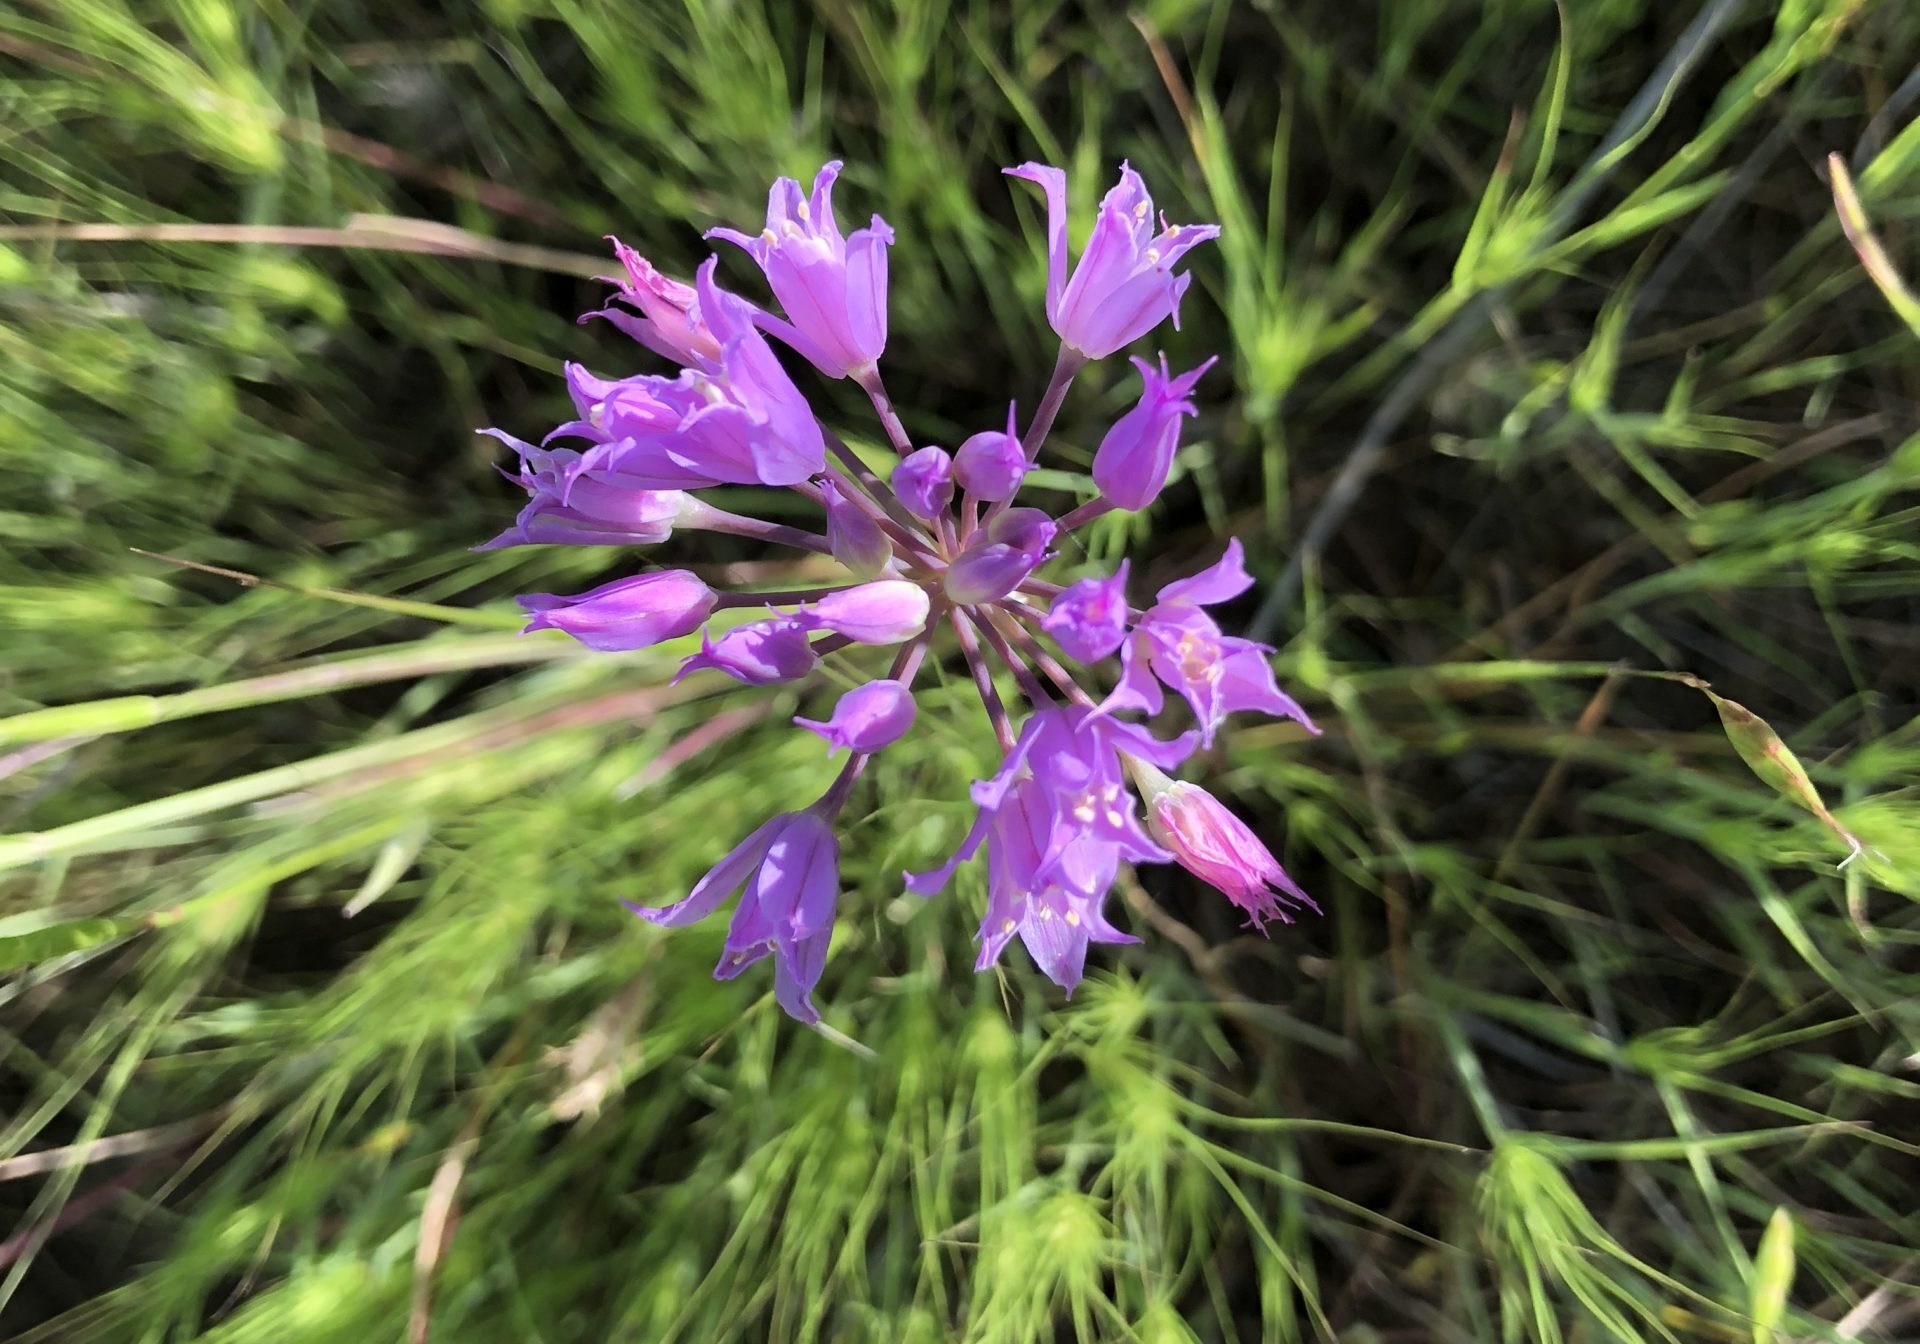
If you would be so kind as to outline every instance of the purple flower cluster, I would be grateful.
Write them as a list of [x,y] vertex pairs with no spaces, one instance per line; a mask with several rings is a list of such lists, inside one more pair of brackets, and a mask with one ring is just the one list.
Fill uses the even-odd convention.
[[[1140,396],[1101,439],[1092,463],[1093,498],[1059,516],[1015,501],[1077,372],[1174,319],[1190,279],[1174,263],[1218,228],[1158,224],[1143,182],[1128,166],[1102,202],[1086,250],[1069,266],[1065,173],[1037,163],[1006,170],[1043,188],[1048,220],[1047,317],[1062,342],[1053,375],[1022,431],[1017,407],[952,450],[911,441],[886,392],[877,366],[886,344],[889,228],[879,217],[847,237],[835,222],[831,194],[841,164],[828,163],[806,193],[790,178],[774,184],[762,232],[711,231],[759,264],[779,314],[718,288],[712,257],[687,287],[615,240],[623,274],[601,318],[681,367],[677,374],[602,379],[573,364],[565,372],[577,415],[534,446],[492,429],[520,458],[513,478],[530,496],[513,527],[487,544],[653,545],[686,528],[732,533],[829,555],[850,573],[846,584],[787,592],[718,592],[689,570],[655,569],[572,596],[527,595],[528,630],[557,629],[599,651],[635,650],[701,632],[678,676],[714,671],[753,686],[801,679],[826,655],[852,644],[896,647],[889,673],[843,694],[827,719],[795,719],[849,759],[816,803],[765,821],[675,905],[635,913],[670,928],[702,919],[739,892],[716,977],[729,978],[771,955],[777,1001],[797,1019],[818,1021],[812,995],[824,967],[839,891],[836,822],[868,760],[914,726],[913,683],[940,627],[949,627],[1005,756],[998,772],[970,789],[977,816],[955,854],[936,871],[906,875],[907,889],[931,897],[984,848],[988,891],[976,967],[987,969],[1017,935],[1041,970],[1070,993],[1082,975],[1089,943],[1135,942],[1103,910],[1122,864],[1177,862],[1225,894],[1258,927],[1310,902],[1252,831],[1202,788],[1169,776],[1240,710],[1311,722],[1276,685],[1264,646],[1225,635],[1207,611],[1251,586],[1237,539],[1214,565],[1162,588],[1144,612],[1129,605],[1128,566],[1060,588],[1036,576],[1073,530],[1108,511],[1145,509],[1166,484],[1205,364],[1181,374],[1139,359]],[[770,336],[831,378],[849,378],[868,394],[897,458],[886,482],[821,423],[769,343]],[[695,496],[710,487],[747,484],[796,490],[823,513],[819,532],[734,514]],[[1166,740],[1124,715],[1158,715],[1169,690],[1188,704],[1197,728]],[[1103,694],[1082,680],[1118,654],[1120,668]],[[750,612],[751,619],[713,625],[716,612]],[[1026,704],[1009,710],[1003,677]]]

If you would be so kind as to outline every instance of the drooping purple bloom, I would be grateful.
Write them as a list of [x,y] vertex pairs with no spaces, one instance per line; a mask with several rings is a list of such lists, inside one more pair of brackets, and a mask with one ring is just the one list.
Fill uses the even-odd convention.
[[903,580],[883,580],[833,592],[807,607],[798,619],[809,629],[826,629],[862,644],[888,645],[898,643],[921,633],[925,626],[930,607],[928,595],[920,585]]
[[690,572],[670,569],[617,580],[577,595],[529,594],[517,600],[533,617],[524,630],[558,629],[593,649],[610,652],[636,650],[691,633],[708,617],[717,597],[707,585]]
[[685,659],[674,679],[675,683],[700,670],[717,670],[747,685],[769,685],[796,679],[809,673],[818,661],[810,643],[811,626],[791,616],[783,615],[744,624],[729,630],[716,640],[703,633],[701,650]]
[[1086,578],[1075,582],[1056,596],[1042,625],[1068,655],[1083,663],[1095,663],[1114,655],[1126,639],[1129,610],[1126,594],[1129,562],[1123,560],[1112,576]]
[[775,995],[784,1011],[808,1024],[820,1020],[810,996],[823,970],[839,892],[838,847],[830,822],[813,809],[783,814],[762,825],[710,870],[683,900],[663,909],[631,907],[637,915],[661,927],[680,927],[708,917],[729,895],[743,887],[715,973],[716,978],[729,979],[771,954],[775,960]]
[[1012,498],[1030,467],[1016,429],[1015,408],[1010,402],[1006,430],[1002,431],[984,431],[970,437],[957,449],[953,460],[954,474],[962,487],[980,501],[998,501]]
[[1050,863],[1047,856],[1053,826],[1050,800],[1040,782],[1029,777],[1014,784],[990,822],[987,838],[989,896],[977,936],[976,971],[991,967],[1017,933],[1037,967],[1070,995],[1083,975],[1088,945],[1136,943],[1141,940],[1114,927],[1104,915],[1104,898],[1118,872],[1120,859],[1115,847],[1075,836]]
[[891,485],[902,506],[917,517],[930,520],[946,512],[952,500],[954,490],[953,460],[946,450],[937,446],[925,446],[903,457],[892,472]]
[[1188,396],[1199,379],[1218,359],[1213,357],[1183,375],[1172,376],[1162,353],[1158,372],[1144,360],[1132,360],[1144,380],[1140,400],[1109,429],[1096,452],[1091,472],[1105,499],[1120,508],[1137,511],[1151,503],[1165,484],[1178,446],[1181,418],[1198,413]]
[[1168,862],[1171,857],[1143,829],[1125,774],[1122,752],[1170,769],[1193,750],[1192,734],[1164,743],[1138,727],[1076,707],[1039,709],[1027,722],[998,773],[970,789],[979,815],[954,856],[938,869],[905,877],[909,891],[933,896],[984,843],[989,849],[989,903],[980,934],[980,969],[991,963],[1014,933],[1019,933],[1044,973],[1070,992],[1079,979],[1088,942],[1135,941],[1106,922],[1101,906],[1121,862]]
[[608,446],[601,470],[636,488],[695,489],[721,484],[794,485],[822,472],[825,464],[825,442],[811,408],[755,326],[751,305],[718,289],[712,277],[717,260],[709,258],[696,276],[700,315],[720,346],[717,358],[702,360],[673,379],[651,376],[604,381],[571,364],[566,373],[579,417],[549,434],[582,437]]
[[845,496],[830,477],[821,483],[826,519],[826,534],[831,555],[860,578],[874,578],[885,570],[893,556],[892,544],[871,515]]
[[1237,538],[1230,540],[1220,561],[1205,570],[1161,588],[1155,607],[1150,608],[1122,649],[1121,683],[1101,708],[1110,712],[1133,710],[1157,713],[1163,701],[1156,680],[1185,698],[1199,723],[1204,745],[1210,746],[1217,730],[1230,712],[1249,710],[1292,719],[1317,732],[1301,707],[1278,689],[1267,658],[1271,648],[1248,640],[1225,636],[1202,608],[1224,602],[1244,592],[1254,582],[1244,569],[1242,548]]
[[650,350],[683,365],[702,366],[714,363],[721,355],[721,343],[700,316],[696,289],[660,273],[644,258],[616,238],[609,238],[626,275],[622,278],[607,278],[618,286],[618,298],[639,310],[639,316],[611,307],[584,314],[581,322],[597,317],[605,319]]
[[887,334],[887,248],[893,241],[892,230],[875,214],[867,227],[843,239],[832,212],[831,192],[843,164],[832,160],[815,177],[810,201],[793,178],[778,178],[770,193],[765,231],[754,237],[728,228],[713,228],[706,236],[736,244],[746,250],[761,267],[788,320],[762,315],[760,324],[830,377],[843,377],[872,368],[884,348]]
[[1049,265],[1046,308],[1052,327],[1065,344],[1091,359],[1104,358],[1145,334],[1171,315],[1177,329],[1179,302],[1191,279],[1186,273],[1175,275],[1171,268],[1193,246],[1219,236],[1217,225],[1168,226],[1162,217],[1160,232],[1155,233],[1153,203],[1138,175],[1123,162],[1119,183],[1105,195],[1090,239],[1070,277],[1065,173],[1060,169],[1032,162],[1004,171],[1042,186],[1047,205]]
[[835,752],[845,749],[858,753],[874,753],[897,740],[911,728],[916,716],[916,706],[909,686],[898,680],[883,679],[873,681],[849,691],[840,697],[830,719],[825,722],[796,717],[795,723],[821,736]]
[[474,550],[490,550],[529,544],[648,545],[668,540],[676,524],[684,525],[693,520],[699,507],[686,493],[675,490],[632,489],[598,480],[588,471],[598,447],[585,455],[568,449],[541,449],[496,430],[482,430],[513,448],[521,457],[521,471],[511,476],[531,497],[511,527]]
[[961,606],[993,601],[1013,591],[1049,556],[1048,547],[1059,529],[1052,519],[1038,508],[1015,508],[1006,510],[980,530],[948,568],[943,587],[949,599]]

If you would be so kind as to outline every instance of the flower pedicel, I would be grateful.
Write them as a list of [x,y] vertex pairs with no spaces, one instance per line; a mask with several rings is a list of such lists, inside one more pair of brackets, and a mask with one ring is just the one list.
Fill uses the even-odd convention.
[[[832,556],[850,571],[847,585],[789,593],[718,593],[686,570],[652,570],[573,596],[529,595],[530,629],[559,629],[597,650],[634,650],[695,632],[715,611],[758,607],[765,615],[703,639],[678,676],[714,671],[754,686],[796,680],[848,643],[896,647],[889,674],[842,694],[828,719],[795,721],[849,759],[816,803],[764,822],[675,905],[635,913],[669,928],[701,920],[738,892],[717,977],[728,978],[771,956],[777,1001],[797,1019],[818,1021],[812,995],[824,968],[839,890],[836,823],[867,761],[914,726],[913,682],[939,626],[951,628],[1005,756],[997,773],[970,789],[977,817],[955,854],[937,870],[906,876],[907,889],[929,897],[984,848],[989,889],[976,966],[988,968],[1016,935],[1047,976],[1071,993],[1092,944],[1138,941],[1108,922],[1103,907],[1121,864],[1177,862],[1222,892],[1258,926],[1311,903],[1252,832],[1203,789],[1168,775],[1216,735],[1229,712],[1250,711],[1312,723],[1276,686],[1264,646],[1224,635],[1206,611],[1250,586],[1237,539],[1214,566],[1164,587],[1144,613],[1128,605],[1126,567],[1061,588],[1034,577],[1074,529],[1107,511],[1145,509],[1166,484],[1193,389],[1213,360],[1181,374],[1137,359],[1142,393],[1104,436],[1092,463],[1098,496],[1060,516],[1015,501],[1075,374],[1177,316],[1190,277],[1174,265],[1217,227],[1157,225],[1146,187],[1128,166],[1102,202],[1087,248],[1069,269],[1064,172],[1034,163],[1006,171],[1041,186],[1048,217],[1047,317],[1062,342],[1053,375],[1022,431],[1017,410],[949,451],[911,443],[886,394],[878,366],[887,340],[887,257],[894,235],[882,219],[843,237],[832,210],[837,161],[822,168],[809,196],[790,178],[774,184],[763,232],[711,231],[757,261],[783,313],[768,312],[718,287],[711,257],[690,286],[663,275],[618,240],[614,303],[594,314],[681,367],[677,375],[601,379],[572,364],[566,374],[577,413],[537,447],[492,429],[521,459],[513,478],[530,496],[516,523],[485,548],[533,544],[653,545],[684,529],[729,532]],[[823,427],[768,342],[771,336],[829,377],[850,379],[867,392],[899,460],[884,483]],[[742,516],[706,504],[694,491],[739,483],[797,490],[823,509],[821,533]],[[1166,688],[1188,702],[1198,728],[1167,741],[1121,715],[1159,712]],[[1086,670],[1121,659],[1106,695],[1089,691],[1054,651]],[[1008,668],[1026,704],[1010,711],[997,686],[992,663]]]

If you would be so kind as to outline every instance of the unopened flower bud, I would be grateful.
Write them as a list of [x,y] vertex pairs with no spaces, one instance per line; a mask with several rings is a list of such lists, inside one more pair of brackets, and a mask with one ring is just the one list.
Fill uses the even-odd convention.
[[1057,530],[1053,520],[1037,508],[1014,508],[1002,513],[983,529],[948,569],[943,585],[948,598],[958,605],[971,605],[995,600],[1015,590],[1047,557],[1047,549]]
[[517,600],[533,617],[524,630],[558,629],[597,651],[625,651],[645,648],[689,633],[705,621],[717,598],[706,584],[688,571],[670,570],[621,579],[577,595],[528,594]]
[[910,689],[899,680],[875,680],[852,690],[840,697],[831,718],[824,722],[796,717],[795,723],[819,735],[835,750],[847,749],[857,753],[875,752],[894,742],[910,729],[916,716],[916,708]]
[[943,448],[928,445],[903,457],[892,473],[892,486],[903,507],[919,518],[931,520],[948,510],[953,494],[953,465],[951,456]]
[[881,580],[832,593],[812,604],[799,618],[811,629],[826,629],[859,643],[880,645],[899,643],[923,631],[931,605],[925,589],[905,580]]
[[1147,830],[1184,868],[1226,895],[1258,927],[1271,918],[1291,923],[1287,903],[1318,910],[1313,901],[1296,885],[1257,836],[1210,793],[1195,784],[1172,780],[1150,764],[1122,755],[1145,801]]
[[1015,408],[1010,404],[1006,431],[987,431],[971,436],[957,450],[954,457],[954,473],[961,486],[978,499],[986,501],[998,501],[1011,498],[1029,469],[1027,458],[1016,431]]
[[831,555],[861,579],[873,579],[885,570],[892,556],[891,544],[872,516],[842,493],[832,479],[826,479],[822,484],[827,526],[826,533]]

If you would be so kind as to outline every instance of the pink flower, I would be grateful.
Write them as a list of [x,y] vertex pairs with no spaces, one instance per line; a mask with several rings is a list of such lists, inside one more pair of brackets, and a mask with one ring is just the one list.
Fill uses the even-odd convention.
[[1149,764],[1128,758],[1128,765],[1146,800],[1148,832],[1187,870],[1227,896],[1237,906],[1248,913],[1250,923],[1257,928],[1272,918],[1291,923],[1286,902],[1318,911],[1314,902],[1293,882],[1267,848],[1250,829],[1205,789],[1190,783],[1173,781]]
[[1231,600],[1254,583],[1245,569],[1241,543],[1234,537],[1215,565],[1160,589],[1155,602],[1121,648],[1121,681],[1102,707],[1111,713],[1134,709],[1156,714],[1162,706],[1161,683],[1187,701],[1200,725],[1203,745],[1208,746],[1230,713],[1247,710],[1296,720],[1313,733],[1318,731],[1301,707],[1278,688],[1268,658],[1269,646],[1226,635],[1202,608]]
[[1091,359],[1104,358],[1148,332],[1169,316],[1178,328],[1178,307],[1191,276],[1173,273],[1172,266],[1193,246],[1219,236],[1217,225],[1168,226],[1162,218],[1160,232],[1154,232],[1153,203],[1138,175],[1123,162],[1119,183],[1103,199],[1089,243],[1069,277],[1065,172],[1036,162],[1003,171],[1041,185],[1047,203],[1049,267],[1046,308],[1051,324],[1064,343]]
[[616,238],[609,238],[625,272],[625,279],[612,279],[619,289],[617,297],[639,310],[639,317],[612,307],[587,313],[579,320],[602,317],[654,352],[683,365],[696,366],[718,361],[722,343],[701,319],[696,289],[660,273],[644,258]]
[[887,332],[887,248],[893,241],[892,231],[877,214],[868,226],[843,239],[832,212],[831,191],[842,165],[834,160],[818,171],[809,201],[793,178],[778,178],[770,192],[765,231],[752,237],[732,229],[715,228],[706,235],[741,246],[760,265],[788,320],[761,315],[761,326],[831,377],[843,377],[871,368],[885,347]]

